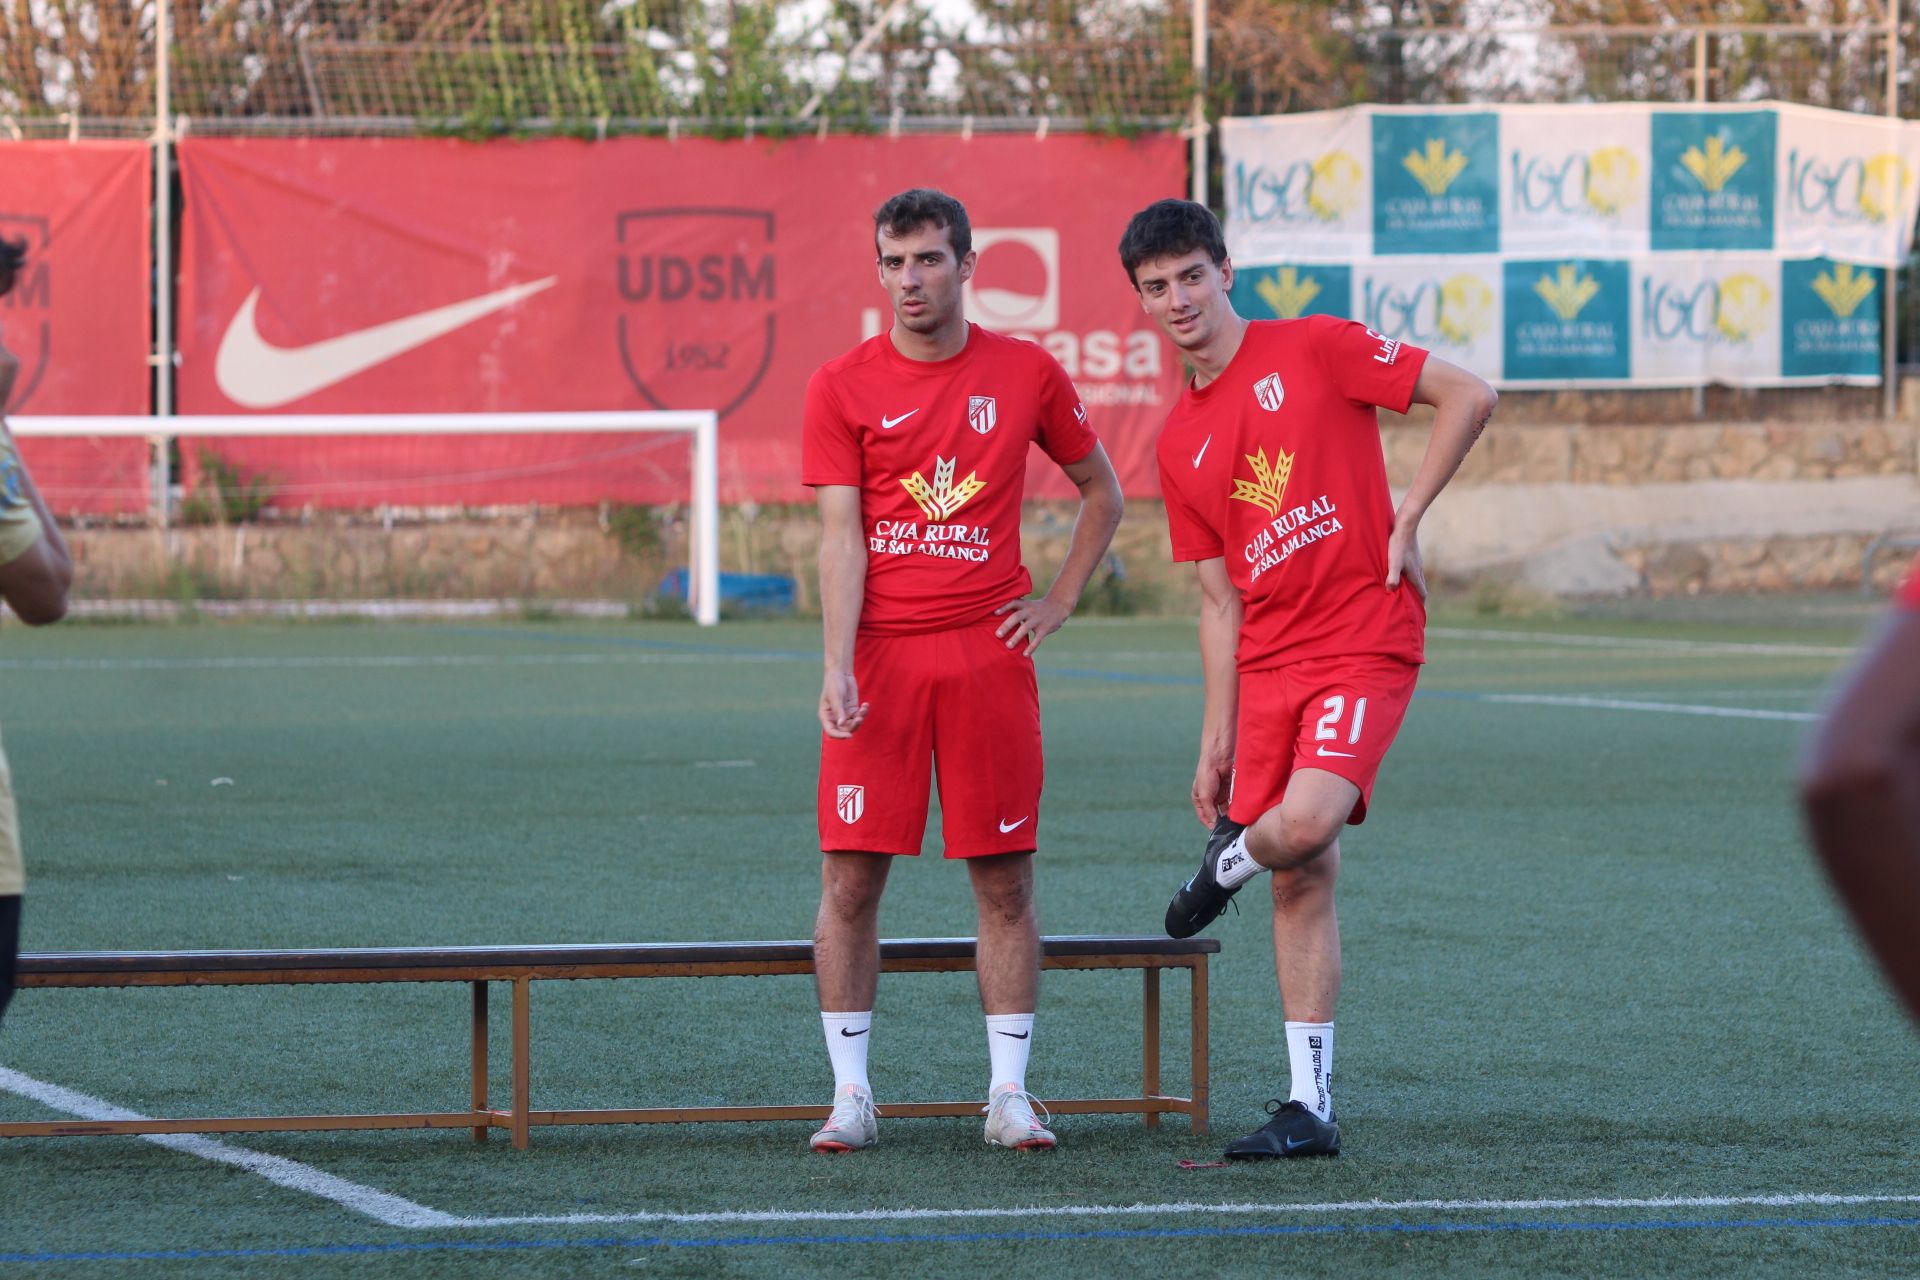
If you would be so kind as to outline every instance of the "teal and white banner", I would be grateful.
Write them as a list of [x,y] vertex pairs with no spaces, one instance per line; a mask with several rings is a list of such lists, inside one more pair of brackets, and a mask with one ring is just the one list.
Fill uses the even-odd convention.
[[1613,257],[1674,252],[1770,252],[1793,257],[1828,256],[1876,266],[1898,266],[1910,248],[1920,193],[1920,124],[1791,105],[1677,107],[1617,105],[1444,108],[1373,107],[1221,121],[1228,236],[1239,262],[1345,262],[1374,257],[1449,254],[1549,255],[1578,245],[1582,252]]
[[1772,253],[1644,254],[1633,258],[1474,255],[1378,258],[1351,264],[1292,262],[1237,267],[1232,296],[1240,313],[1256,319],[1332,314],[1362,321],[1383,335],[1420,345],[1503,386],[1692,386],[1712,381],[1747,387],[1880,381],[1883,271],[1829,258],[1784,259]]
[[1243,315],[1339,314],[1428,348],[1505,385],[1773,385],[1879,381],[1885,273],[1910,251],[1920,196],[1920,124],[1782,104],[1682,107],[1619,105],[1444,108],[1368,108],[1222,121],[1228,236]]

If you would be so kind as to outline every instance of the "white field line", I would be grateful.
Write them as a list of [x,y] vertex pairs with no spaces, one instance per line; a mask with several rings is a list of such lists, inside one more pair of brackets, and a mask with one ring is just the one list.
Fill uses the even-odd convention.
[[1492,703],[1662,713],[1740,719],[1810,723],[1820,719],[1819,713],[1636,700],[1582,696],[1507,694],[1479,694],[1472,700]]
[[[198,1135],[139,1135],[143,1140],[168,1149],[248,1171],[284,1188],[320,1197],[391,1226],[420,1229],[460,1225],[461,1219],[286,1158],[251,1151]],[[89,1120],[139,1120],[149,1118],[100,1099],[0,1067],[0,1089],[36,1101],[51,1109]]]
[[1335,1202],[1213,1203],[1191,1202],[1122,1205],[1046,1206],[955,1209],[919,1208],[830,1211],[777,1210],[670,1213],[595,1214],[461,1218],[459,1224],[466,1227],[648,1223],[687,1225],[819,1222],[850,1223],[946,1220],[1145,1217],[1150,1216],[1285,1216],[1420,1211],[1479,1213],[1580,1209],[1838,1206],[1878,1204],[1920,1204],[1920,1195],[1855,1195],[1806,1193],[1744,1196],[1503,1200],[1374,1200]]
[[[659,1211],[553,1215],[465,1216],[446,1213],[282,1157],[253,1152],[198,1135],[141,1135],[142,1141],[254,1173],[281,1187],[320,1197],[392,1227],[426,1229],[650,1223],[684,1225],[1061,1219],[1222,1216],[1287,1216],[1420,1211],[1475,1213],[1646,1208],[1673,1209],[1920,1204],[1920,1195],[1805,1193],[1642,1198],[1478,1199],[1433,1199],[1247,1203],[1194,1201],[1098,1205],[822,1210]],[[147,1118],[101,1099],[0,1067],[0,1089],[32,1100],[54,1110],[91,1120],[137,1120]]]
[[766,664],[800,661],[800,657],[774,653],[708,652],[629,652],[508,655],[431,655],[307,657],[241,657],[106,659],[0,659],[0,671],[163,671],[535,666]]
[[1779,656],[1840,658],[1851,657],[1857,651],[1850,646],[1644,638],[1436,627],[1429,627],[1427,635],[1436,638],[1540,645],[1550,647],[1573,647],[1713,656],[1736,654],[1759,656]]

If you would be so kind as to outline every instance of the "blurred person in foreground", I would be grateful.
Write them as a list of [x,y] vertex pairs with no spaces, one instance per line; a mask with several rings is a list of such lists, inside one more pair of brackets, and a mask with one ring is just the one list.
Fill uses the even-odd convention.
[[1802,807],[1819,860],[1910,1015],[1920,1021],[1920,844],[1920,558],[1916,561],[1890,616],[1883,621],[1862,654],[1833,691],[1824,715],[1807,742],[1799,780]]
[[[0,597],[25,624],[42,625],[57,621],[65,614],[73,570],[70,551],[17,451],[4,417],[21,364],[0,336]],[[11,779],[4,754],[0,748],[0,1016],[4,1014],[15,985],[24,876]],[[25,245],[0,239],[0,298],[10,292],[25,263]]]

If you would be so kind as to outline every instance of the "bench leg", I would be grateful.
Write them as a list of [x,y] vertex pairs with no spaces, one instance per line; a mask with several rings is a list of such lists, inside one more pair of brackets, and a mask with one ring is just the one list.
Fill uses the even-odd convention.
[[513,980],[512,1057],[512,1140],[515,1148],[523,1150],[528,1148],[530,1137],[530,981],[525,976]]
[[[489,1109],[488,1075],[489,1026],[489,983],[475,980],[472,984],[472,1063],[471,1102],[476,1115]],[[491,1125],[482,1123],[475,1125],[472,1131],[473,1140],[478,1142],[488,1141]]]
[[1192,1132],[1199,1134],[1209,1132],[1209,1076],[1208,969],[1206,955],[1197,955],[1191,973],[1191,1013],[1192,1039],[1190,1060],[1192,1077],[1190,1118]]
[[[1160,987],[1160,970],[1150,967],[1143,970],[1143,1093],[1150,1098],[1161,1094],[1160,1032],[1161,1028]],[[1146,1128],[1159,1128],[1160,1116],[1158,1112],[1148,1111],[1144,1117]]]

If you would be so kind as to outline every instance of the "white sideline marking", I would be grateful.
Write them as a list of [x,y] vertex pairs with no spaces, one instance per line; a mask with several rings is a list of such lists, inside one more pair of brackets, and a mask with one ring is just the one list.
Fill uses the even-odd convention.
[[[461,1225],[461,1219],[387,1193],[337,1177],[297,1161],[239,1148],[202,1135],[139,1135],[144,1141],[186,1154],[232,1166],[260,1176],[284,1188],[324,1198],[390,1226],[421,1229]],[[0,1089],[36,1101],[51,1109],[89,1120],[140,1120],[149,1118],[94,1097],[0,1067]]]
[[[1279,1216],[1429,1211],[1474,1213],[1580,1209],[1847,1206],[1878,1204],[1920,1204],[1920,1195],[1801,1193],[1737,1196],[1533,1199],[1529,1200],[1439,1199],[1245,1203],[1168,1202],[1151,1204],[835,1210],[651,1211],[600,1214],[469,1216],[449,1214],[321,1171],[304,1163],[239,1148],[199,1135],[139,1135],[145,1142],[254,1173],[282,1187],[326,1199],[389,1226],[415,1230],[430,1229],[642,1223],[692,1225],[824,1222],[844,1223],[952,1220],[1247,1215]],[[87,1120],[139,1120],[148,1118],[97,1098],[0,1067],[0,1089]]]
[[458,1225],[469,1227],[639,1223],[698,1225],[741,1223],[855,1222],[942,1220],[1222,1215],[1286,1215],[1415,1211],[1496,1212],[1576,1209],[1834,1206],[1877,1204],[1920,1204],[1920,1195],[1850,1195],[1807,1193],[1747,1196],[1501,1200],[1427,1200],[1278,1203],[1180,1202],[1152,1204],[946,1209],[879,1209],[836,1211],[731,1211],[696,1213],[593,1214],[462,1218]]
[[1797,722],[1816,722],[1820,717],[1818,713],[1634,700],[1583,696],[1504,694],[1481,694],[1473,696],[1476,701],[1510,704],[1552,706],[1692,715],[1726,718]]
[[1429,627],[1427,633],[1431,637],[1466,640],[1483,640],[1556,646],[1711,655],[1744,654],[1760,656],[1849,657],[1856,651],[1850,646],[1644,638],[1438,627]]
[[393,656],[156,658],[134,659],[0,659],[0,670],[41,671],[251,670],[516,666],[668,665],[694,665],[716,663],[783,663],[801,660],[799,654],[711,652],[641,652],[504,655],[429,655]]

